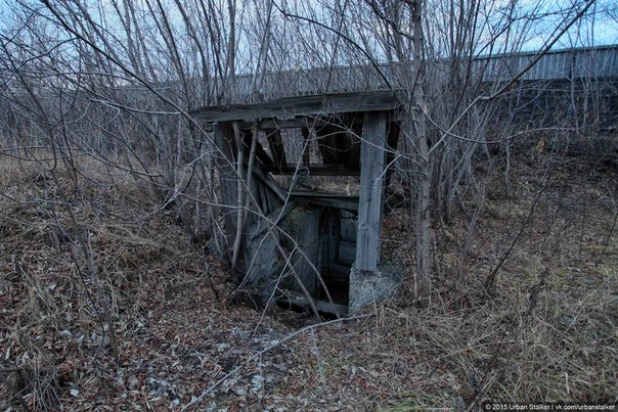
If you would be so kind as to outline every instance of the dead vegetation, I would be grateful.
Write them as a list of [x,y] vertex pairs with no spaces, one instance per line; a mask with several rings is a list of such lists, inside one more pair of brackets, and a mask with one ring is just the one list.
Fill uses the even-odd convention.
[[[52,169],[43,164],[2,159],[0,178],[0,346],[2,384],[0,406],[6,410],[180,410],[193,402],[198,410],[365,410],[404,411],[427,407],[464,409],[488,399],[508,402],[567,401],[615,403],[618,384],[618,237],[616,223],[618,182],[616,175],[576,160],[541,154],[533,161],[518,160],[511,168],[511,195],[506,197],[503,177],[498,168],[481,182],[488,195],[483,204],[463,203],[451,223],[435,225],[434,304],[423,310],[410,305],[405,296],[367,310],[365,318],[310,327],[288,339],[295,326],[314,322],[296,313],[273,310],[268,315],[226,304],[221,298],[231,291],[219,261],[191,243],[190,238],[166,211],[157,209],[157,199],[135,177],[115,175],[94,162],[87,165],[89,179],[62,168]],[[409,265],[407,290],[413,290],[413,258],[407,212],[399,208],[385,219],[383,258]]]

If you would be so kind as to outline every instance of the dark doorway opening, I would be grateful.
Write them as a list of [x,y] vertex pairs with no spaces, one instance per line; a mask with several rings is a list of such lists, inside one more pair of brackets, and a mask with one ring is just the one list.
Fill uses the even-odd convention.
[[318,281],[316,299],[324,301],[328,301],[327,289],[334,304],[349,306],[349,278],[351,267],[355,259],[356,251],[356,245],[357,215],[355,211],[333,207],[322,207],[320,213],[320,229],[318,263],[317,267],[324,282],[324,286]]

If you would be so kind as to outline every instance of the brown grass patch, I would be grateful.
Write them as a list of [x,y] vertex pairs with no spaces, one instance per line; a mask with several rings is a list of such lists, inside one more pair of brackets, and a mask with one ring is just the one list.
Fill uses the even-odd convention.
[[[430,309],[417,309],[401,299],[366,309],[371,318],[310,329],[286,344],[275,345],[291,331],[282,322],[295,314],[277,313],[270,317],[239,307],[230,308],[216,298],[212,285],[224,296],[229,287],[217,259],[190,245],[188,237],[158,205],[156,195],[139,179],[88,161],[88,179],[59,168],[52,175],[47,164],[5,162],[0,166],[0,274],[0,368],[23,371],[21,390],[0,389],[0,405],[18,407],[17,391],[30,409],[135,409],[178,410],[237,367],[243,365],[209,393],[197,408],[239,410],[348,410],[408,411],[431,407],[462,408],[488,399],[505,402],[575,401],[584,402],[615,402],[618,385],[618,236],[611,232],[616,211],[617,177],[592,170],[572,172],[568,163],[558,164],[550,180],[544,184],[542,171],[522,162],[513,167],[513,197],[490,196],[470,237],[466,212],[457,213],[452,223],[435,232],[434,299]],[[407,265],[407,288],[413,290],[414,258],[407,212],[398,209],[385,220],[383,258]],[[520,239],[497,275],[490,294],[482,290],[487,277],[521,230]],[[500,176],[487,183],[495,193],[504,193]],[[18,379],[22,372],[4,371],[4,382]],[[523,229],[535,197],[543,189],[529,223]],[[118,341],[118,360],[112,347],[110,327]],[[274,348],[255,359],[255,353],[274,343]],[[111,321],[100,318],[106,306]]]

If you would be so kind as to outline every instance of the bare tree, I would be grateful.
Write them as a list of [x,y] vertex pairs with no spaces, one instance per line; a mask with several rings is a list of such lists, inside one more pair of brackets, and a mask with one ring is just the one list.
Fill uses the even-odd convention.
[[[505,118],[496,115],[504,104],[517,95],[518,80],[587,12],[592,2],[548,6],[545,2],[523,3],[514,1],[505,4],[489,1],[458,2],[439,0],[423,3],[419,1],[383,1],[368,0],[352,5],[345,1],[301,7],[295,2],[276,2],[278,10],[286,17],[303,26],[309,25],[322,36],[334,34],[339,41],[337,55],[355,59],[357,65],[369,65],[383,78],[383,84],[399,91],[406,116],[403,125],[405,159],[401,161],[402,173],[409,183],[416,225],[413,231],[416,242],[418,299],[423,300],[430,296],[429,280],[431,272],[432,218],[435,226],[444,219],[448,222],[454,202],[462,200],[462,182],[473,182],[473,160],[481,147],[487,151],[488,145],[505,140],[514,128],[504,124]],[[521,66],[512,67],[512,73],[494,81],[487,81],[495,68],[489,64],[493,55],[513,53],[522,50],[544,24],[546,36],[539,52]],[[476,192],[482,205],[482,189]],[[546,29],[550,21],[552,30]]]
[[[173,208],[178,221],[192,234],[218,226],[215,157],[220,155],[211,134],[193,119],[189,112],[203,105],[260,100],[278,95],[302,91],[360,90],[364,88],[391,88],[399,95],[405,115],[402,123],[403,145],[398,163],[410,191],[416,248],[418,299],[426,302],[431,295],[432,229],[449,220],[452,209],[472,189],[482,202],[483,191],[474,182],[473,162],[481,148],[487,156],[489,145],[508,140],[513,129],[497,113],[522,90],[517,88],[520,78],[583,17],[594,2],[550,5],[545,2],[450,1],[442,0],[337,2],[257,1],[241,4],[233,0],[112,1],[89,8],[84,2],[17,1],[12,23],[5,22],[2,40],[4,72],[21,74],[8,76],[2,93],[10,107],[11,119],[20,118],[20,126],[50,130],[63,121],[67,145],[72,145],[107,164],[127,169],[149,183],[161,199],[161,208]],[[489,81],[494,69],[491,56],[522,51],[541,26],[547,34],[538,53],[506,77]],[[243,221],[249,197],[242,198],[248,180],[240,164],[233,167],[241,182],[235,218]],[[57,115],[58,102],[68,109],[66,117]],[[52,142],[56,139],[54,133],[40,133]],[[73,121],[65,121],[74,113],[82,113]],[[82,133],[84,126],[93,132]]]

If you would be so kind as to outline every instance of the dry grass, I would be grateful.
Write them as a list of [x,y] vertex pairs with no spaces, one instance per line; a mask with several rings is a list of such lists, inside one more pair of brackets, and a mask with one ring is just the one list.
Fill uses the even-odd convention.
[[[56,368],[68,357],[75,363],[89,364],[88,356],[121,357],[124,351],[127,321],[159,315],[175,296],[173,292],[187,283],[204,286],[204,262],[191,246],[187,235],[162,212],[157,212],[155,199],[142,183],[129,176],[114,174],[94,162],[84,162],[80,164],[93,180],[69,173],[63,166],[51,171],[48,163],[2,161],[2,178],[0,190],[4,195],[0,203],[0,257],[0,309],[3,314],[0,324],[0,350],[8,366],[30,370],[33,363],[47,369]],[[36,409],[55,409],[54,405],[37,398],[36,391],[27,391],[29,405]],[[77,383],[73,380],[72,389],[77,390]]]
[[[302,384],[301,398],[320,398],[327,394],[355,410],[411,411],[426,408],[463,408],[489,400],[504,402],[592,402],[615,403],[618,385],[618,233],[611,231],[617,208],[610,195],[618,192],[618,181],[614,174],[605,174],[590,168],[573,173],[576,161],[562,159],[546,183],[542,172],[519,161],[511,177],[516,184],[516,196],[508,198],[498,196],[488,200],[474,233],[468,254],[461,254],[468,228],[465,215],[458,215],[453,223],[436,234],[438,244],[433,305],[429,309],[384,305],[374,308],[376,317],[357,325],[321,332],[317,346],[321,353],[310,362],[313,369]],[[408,227],[407,214],[401,211],[387,217],[384,230],[389,258],[408,264],[410,275],[414,264],[409,235],[400,229]],[[523,234],[500,271],[489,296],[483,289],[487,277],[521,230]],[[487,183],[497,192],[503,184],[498,177]],[[534,199],[542,189],[534,214],[530,212]],[[531,218],[525,229],[520,229],[530,214]],[[311,343],[302,345],[305,351],[311,350]],[[410,276],[408,290],[414,290]]]
[[[618,389],[618,234],[612,231],[618,185],[615,175],[590,169],[574,171],[575,161],[559,163],[547,184],[536,166],[518,162],[512,176],[515,197],[495,195],[503,192],[499,176],[488,183],[492,194],[485,204],[466,253],[462,253],[469,227],[463,211],[436,233],[435,289],[433,305],[425,310],[406,305],[405,298],[367,309],[372,318],[318,327],[254,359],[254,354],[291,333],[286,320],[297,315],[278,312],[269,317],[240,307],[230,308],[215,298],[212,285],[224,295],[228,287],[216,259],[191,246],[187,235],[157,205],[155,198],[141,181],[82,159],[90,179],[76,178],[61,168],[52,175],[46,165],[0,161],[0,255],[0,351],[5,385],[0,394],[0,407],[19,407],[22,400],[30,409],[178,410],[239,365],[244,365],[210,392],[198,409],[259,410],[357,410],[408,411],[428,407],[449,408],[470,406],[486,399],[523,402],[548,401],[615,402]],[[413,259],[406,212],[399,210],[385,220],[384,257],[409,265],[407,289],[412,291]],[[482,289],[487,277],[521,230],[520,239],[503,265],[489,294]],[[536,196],[544,186],[533,214],[529,212]]]

